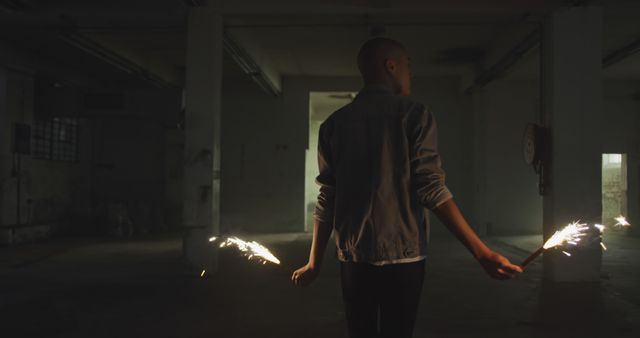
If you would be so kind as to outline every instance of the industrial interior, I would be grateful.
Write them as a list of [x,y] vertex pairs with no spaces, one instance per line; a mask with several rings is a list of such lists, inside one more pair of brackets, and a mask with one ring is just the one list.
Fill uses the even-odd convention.
[[[311,286],[300,289],[291,284],[290,273],[307,262],[314,229],[313,213],[318,197],[318,136],[320,125],[336,111],[354,101],[363,86],[356,60],[359,48],[370,38],[381,36],[401,41],[411,55],[412,99],[429,106],[438,122],[438,145],[447,184],[471,227],[487,244],[516,264],[540,252],[512,281],[491,280],[453,235],[431,214],[427,268],[413,337],[637,337],[640,333],[640,73],[640,1],[629,0],[447,1],[423,0],[94,0],[1,0],[0,9],[0,337],[348,337],[335,244],[330,240],[320,275]],[[543,249],[543,243],[571,221],[595,229],[588,242]],[[222,247],[213,239],[235,237],[263,244],[281,263],[256,262],[232,247]]]

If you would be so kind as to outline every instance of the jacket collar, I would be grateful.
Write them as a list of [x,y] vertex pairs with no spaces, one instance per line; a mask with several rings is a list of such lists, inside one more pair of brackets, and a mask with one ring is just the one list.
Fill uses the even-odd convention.
[[392,89],[388,86],[384,84],[365,84],[361,89],[358,94],[356,98],[362,96],[370,95],[374,95],[387,94],[394,95]]

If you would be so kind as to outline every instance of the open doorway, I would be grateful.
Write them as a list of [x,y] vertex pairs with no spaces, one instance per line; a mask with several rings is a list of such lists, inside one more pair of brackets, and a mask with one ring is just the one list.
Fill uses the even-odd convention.
[[306,153],[305,178],[305,231],[313,231],[313,215],[319,191],[319,187],[315,181],[318,174],[317,149],[318,145],[318,133],[321,124],[334,112],[352,101],[357,93],[353,92],[310,92],[309,101],[309,146]]
[[609,153],[602,155],[602,222],[606,224],[610,223],[614,218],[622,215],[627,217],[627,154],[621,154]]

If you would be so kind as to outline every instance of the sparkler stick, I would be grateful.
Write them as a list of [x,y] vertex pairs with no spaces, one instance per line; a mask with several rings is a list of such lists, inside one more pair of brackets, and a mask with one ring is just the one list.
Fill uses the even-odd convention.
[[536,258],[543,253],[545,249],[542,247],[541,247],[538,249],[524,260],[520,265],[523,268]]

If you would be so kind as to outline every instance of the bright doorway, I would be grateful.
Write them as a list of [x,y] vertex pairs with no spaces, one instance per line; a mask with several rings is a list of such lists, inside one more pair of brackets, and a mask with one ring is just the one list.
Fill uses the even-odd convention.
[[608,153],[602,155],[602,220],[603,224],[608,224],[614,221],[614,218],[622,215],[626,217],[627,215],[627,154]]

